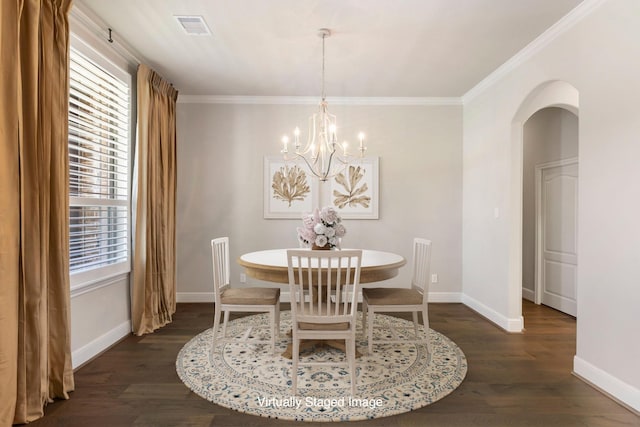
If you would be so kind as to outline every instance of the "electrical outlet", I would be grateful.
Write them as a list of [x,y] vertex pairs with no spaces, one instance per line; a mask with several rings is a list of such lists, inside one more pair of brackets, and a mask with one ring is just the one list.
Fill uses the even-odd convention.
[[246,283],[246,274],[242,273],[240,275],[240,283]]
[[431,275],[431,282],[434,283],[438,283],[438,274],[435,273]]

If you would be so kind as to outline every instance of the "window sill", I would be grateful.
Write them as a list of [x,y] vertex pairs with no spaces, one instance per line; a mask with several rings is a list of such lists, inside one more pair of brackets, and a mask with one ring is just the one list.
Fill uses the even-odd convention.
[[71,285],[70,294],[71,298],[73,298],[96,290],[105,287],[118,283],[124,280],[129,280],[129,271],[126,272],[121,272],[89,281],[75,285]]

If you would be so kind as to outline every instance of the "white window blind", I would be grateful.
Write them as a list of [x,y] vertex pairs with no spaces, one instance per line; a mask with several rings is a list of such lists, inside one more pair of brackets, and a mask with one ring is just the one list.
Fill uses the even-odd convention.
[[116,272],[129,271],[130,187],[129,183],[130,171],[129,147],[130,143],[130,86],[72,47],[70,59],[69,142],[70,246],[70,273],[76,273],[105,268],[112,270],[114,266],[121,266]]

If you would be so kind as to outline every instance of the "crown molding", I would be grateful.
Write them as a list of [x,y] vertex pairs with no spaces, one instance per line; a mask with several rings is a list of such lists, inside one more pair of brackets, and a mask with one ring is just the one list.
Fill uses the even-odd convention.
[[510,73],[545,47],[554,40],[577,24],[599,7],[609,0],[585,0],[521,50],[486,77],[462,96],[462,100],[463,104],[467,104],[483,92]]
[[138,64],[147,63],[146,58],[138,52],[125,41],[119,38],[117,33],[113,32],[111,43],[107,39],[109,27],[103,20],[84,4],[75,2],[70,12],[69,17],[71,25],[71,33],[77,33],[81,39],[91,39],[86,41],[102,50],[112,50],[126,61],[131,66],[135,68]]
[[[210,95],[179,95],[177,102],[185,104],[237,104],[260,105],[317,105],[319,102],[319,97],[298,96],[232,96]],[[458,97],[333,97],[327,97],[327,103],[334,105],[381,106],[462,106],[462,99]]]

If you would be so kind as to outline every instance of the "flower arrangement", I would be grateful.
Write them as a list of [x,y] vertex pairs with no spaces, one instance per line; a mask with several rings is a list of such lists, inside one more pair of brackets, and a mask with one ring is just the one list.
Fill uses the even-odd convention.
[[330,207],[325,207],[321,209],[316,208],[313,213],[303,216],[303,227],[297,227],[298,240],[306,247],[331,248],[339,248],[340,244],[340,240],[346,233],[346,229],[341,222],[342,220],[334,208]]

